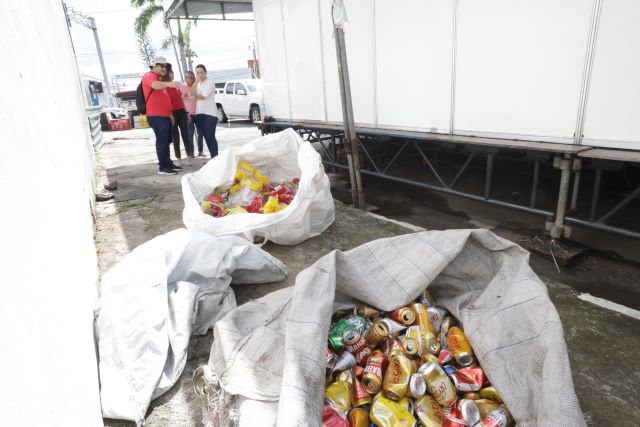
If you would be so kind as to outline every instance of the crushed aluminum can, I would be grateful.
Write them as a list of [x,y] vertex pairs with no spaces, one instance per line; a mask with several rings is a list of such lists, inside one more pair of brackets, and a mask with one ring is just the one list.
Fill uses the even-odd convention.
[[447,334],[447,342],[453,356],[458,364],[464,367],[471,366],[474,362],[473,352],[470,344],[462,329],[457,327],[451,327]]
[[442,425],[444,427],[466,427],[470,425],[464,420],[460,411],[457,405],[453,405],[448,407],[442,408],[445,415],[445,419]]
[[349,352],[345,351],[334,364],[332,371],[334,373],[350,369],[356,365],[356,360],[354,356]]
[[425,340],[425,336],[423,332],[418,325],[414,325],[408,327],[405,332],[405,337],[413,340],[416,342],[418,349],[418,355],[421,356],[426,352],[425,347],[426,345]]
[[397,401],[403,398],[407,393],[409,385],[410,377],[413,372],[413,365],[410,359],[400,350],[393,348],[389,358],[389,365],[385,373],[382,385],[382,394],[389,399]]
[[468,393],[464,393],[463,396],[464,399],[477,400],[481,399],[480,394],[476,392],[466,392]]
[[425,395],[415,401],[415,412],[420,422],[422,427],[441,427],[445,417],[442,407],[429,395]]
[[418,371],[424,378],[427,384],[427,392],[442,406],[450,406],[454,404],[457,398],[455,389],[449,378],[446,374],[442,367],[432,362],[428,362],[421,366]]
[[494,386],[487,386],[489,387],[482,388],[480,391],[480,396],[485,399],[489,399],[499,403],[502,403],[503,401],[497,390],[496,390]]
[[451,327],[461,327],[461,325],[459,321],[454,317],[450,315],[446,315],[443,319],[441,325],[441,335],[443,332],[446,336],[446,334]]
[[343,318],[333,325],[329,330],[328,339],[331,346],[334,350],[339,350],[344,347],[344,341],[343,337],[347,331],[355,329],[353,325],[345,319]]
[[409,307],[414,311],[416,315],[416,324],[422,329],[429,332],[433,333],[429,319],[427,309],[424,304],[420,303],[414,303]]
[[353,310],[354,315],[363,317],[371,319],[376,318],[381,316],[382,312],[374,308],[364,304],[359,304],[354,307],[354,312]]
[[475,399],[476,403],[478,406],[480,413],[480,419],[485,418],[488,414],[502,406],[501,404],[491,400],[487,399]]
[[511,415],[504,405],[492,411],[478,423],[478,427],[509,427],[513,425],[514,421]]
[[356,408],[351,409],[348,415],[348,419],[350,427],[370,427],[369,409],[356,407]]
[[327,369],[331,370],[333,367],[338,358],[334,351],[327,347],[326,353]]
[[352,407],[358,407],[363,406],[371,404],[372,400],[371,396],[369,394],[358,379],[353,375],[352,388]]
[[362,384],[366,391],[371,394],[375,394],[379,392],[382,384],[384,374],[387,368],[388,360],[386,355],[381,350],[374,350],[368,360],[362,378]]
[[475,401],[466,399],[460,399],[457,403],[459,410],[462,415],[462,417],[470,426],[474,426],[481,420],[479,408]]
[[407,307],[402,307],[391,312],[389,315],[390,318],[405,326],[412,325],[416,320],[416,314],[411,308]]
[[448,376],[454,376],[457,370],[453,365],[444,365],[443,368]]
[[431,325],[432,332],[435,334],[440,332],[443,318],[449,313],[447,311],[438,307],[427,307],[427,312],[429,321]]
[[437,364],[440,365],[440,361],[437,357],[430,353],[426,353],[421,356],[420,362],[420,366],[428,362],[432,362]]
[[453,359],[452,355],[451,354],[448,350],[442,349],[438,355],[438,359],[443,365],[452,361]]
[[409,388],[411,395],[414,399],[418,399],[426,394],[427,387],[423,376],[419,373],[415,373],[410,376]]
[[375,321],[367,331],[365,335],[365,339],[368,344],[373,347],[378,345],[381,341],[388,338],[389,334],[389,330],[386,324],[381,321]]
[[435,300],[431,294],[428,290],[429,289],[425,289],[422,293],[420,299],[423,305],[427,307],[435,306]]
[[370,419],[376,426],[383,427],[410,426],[414,426],[416,422],[415,418],[408,408],[408,399],[404,398],[397,402],[388,398],[381,393],[374,398],[370,413]]
[[329,404],[325,404],[323,409],[322,422],[323,422],[322,427],[350,427],[346,419],[341,416],[338,411]]
[[469,367],[467,368],[462,368],[457,370],[452,375],[456,389],[460,392],[475,392],[480,391],[486,380],[485,372],[479,367]]
[[408,327],[389,318],[385,318],[378,321],[381,323],[385,325],[387,329],[388,333],[388,335],[391,335],[400,332]]
[[414,339],[406,337],[401,337],[400,341],[402,345],[403,351],[406,355],[410,357],[414,357],[419,355],[419,348],[418,344]]
[[371,348],[364,338],[361,333],[354,329],[345,331],[343,338],[343,341],[348,351],[353,354],[358,365],[364,363],[371,353]]
[[325,388],[325,402],[329,404],[334,408],[345,418],[348,411],[352,405],[352,384],[346,381],[336,381]]

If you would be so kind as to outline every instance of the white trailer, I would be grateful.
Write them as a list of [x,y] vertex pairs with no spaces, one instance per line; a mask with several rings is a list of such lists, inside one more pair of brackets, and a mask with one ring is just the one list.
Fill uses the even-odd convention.
[[[554,237],[570,234],[569,223],[640,238],[640,229],[610,224],[620,210],[634,206],[640,190],[634,186],[602,202],[606,187],[603,171],[637,167],[640,162],[640,58],[635,52],[640,44],[640,3],[629,0],[387,0],[343,0],[349,20],[344,30],[349,85],[341,85],[331,0],[236,0],[232,2],[208,2],[207,10],[189,13],[205,3],[195,0],[166,0],[169,17],[185,17],[210,13],[226,16],[222,8],[254,11],[267,123],[262,128],[267,132],[291,126],[320,143],[328,166],[354,169],[339,157],[349,120],[343,120],[342,88],[350,86],[356,135],[367,140],[352,154],[363,157],[362,174],[377,176],[550,217],[548,225]],[[495,156],[505,153],[532,164],[531,198],[524,203],[492,198],[492,176]],[[391,166],[404,148],[416,150],[433,175],[423,183],[397,175]],[[559,192],[557,206],[542,206],[536,197],[541,167],[552,163],[558,172]],[[484,194],[472,194],[461,187],[460,178],[471,163],[487,158]],[[424,152],[442,149],[466,155],[454,177],[446,177]],[[394,137],[399,150],[388,164],[380,164],[367,147]],[[578,195],[590,197],[590,206],[579,208]],[[564,216],[569,207],[575,213],[570,217]]]
[[[549,142],[640,150],[640,57],[634,53],[640,43],[640,3],[630,0],[563,0],[519,0],[344,0],[349,19],[345,34],[356,126]],[[342,114],[330,0],[253,0],[267,113],[277,119],[338,124],[342,122]]]

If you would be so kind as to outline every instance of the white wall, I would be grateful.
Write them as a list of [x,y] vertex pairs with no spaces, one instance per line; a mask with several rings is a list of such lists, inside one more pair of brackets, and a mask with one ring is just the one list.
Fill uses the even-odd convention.
[[592,76],[586,111],[583,144],[633,149],[640,149],[640,122],[638,118],[640,114],[640,56],[637,52],[640,41],[640,3],[636,0],[608,0],[603,2],[595,50]]
[[0,145],[0,199],[2,203],[0,230],[0,424],[10,426],[87,426],[102,425],[96,359],[93,340],[93,309],[95,304],[98,273],[90,205],[92,195],[93,161],[79,80],[60,0],[3,0],[0,4],[0,50],[3,56],[3,77],[0,81],[0,117],[2,141]]

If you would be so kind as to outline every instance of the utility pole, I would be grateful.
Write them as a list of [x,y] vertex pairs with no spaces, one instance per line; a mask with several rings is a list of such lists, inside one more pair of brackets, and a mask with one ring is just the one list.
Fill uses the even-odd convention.
[[259,73],[259,69],[257,63],[256,50],[255,46],[255,42],[253,42],[252,45],[248,46],[248,50],[252,50],[253,58],[253,66],[252,68],[253,78],[260,78]]
[[65,9],[67,16],[67,23],[70,28],[71,24],[71,20],[93,31],[94,38],[103,76],[103,88],[106,92],[106,100],[108,105],[111,105],[112,99],[111,91],[101,48],[98,35],[96,23],[94,18],[83,14],[70,7],[65,4]]

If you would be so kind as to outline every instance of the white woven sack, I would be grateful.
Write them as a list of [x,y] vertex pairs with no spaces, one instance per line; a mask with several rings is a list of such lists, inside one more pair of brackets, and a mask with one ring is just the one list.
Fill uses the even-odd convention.
[[[185,175],[182,179],[182,188],[185,205],[183,213],[184,224],[189,230],[205,232],[214,235],[240,235],[253,242],[256,237],[262,237],[277,244],[294,245],[321,233],[333,223],[335,215],[334,203],[331,195],[329,179],[325,173],[319,154],[307,141],[303,141],[297,133],[290,128],[281,132],[262,137],[242,146],[231,148],[222,152],[195,173]],[[291,179],[295,177],[300,178],[299,189],[291,204],[280,212],[269,214],[244,213],[215,218],[202,212],[201,201],[217,187],[231,185],[239,162],[243,160],[260,169],[274,182]]]
[[363,302],[386,311],[408,304],[427,287],[439,303],[462,321],[465,331],[488,378],[500,393],[520,427],[561,426],[586,426],[575,394],[561,322],[544,285],[528,265],[528,253],[520,247],[485,230],[448,230],[423,232],[373,241],[346,252],[333,251],[299,274],[295,285],[234,309],[217,323],[214,329],[214,341],[207,370],[216,386],[228,393],[237,395],[238,407],[227,410],[239,415],[232,420],[241,427],[262,419],[261,426],[320,426],[324,394],[327,338],[331,315],[335,310]]

